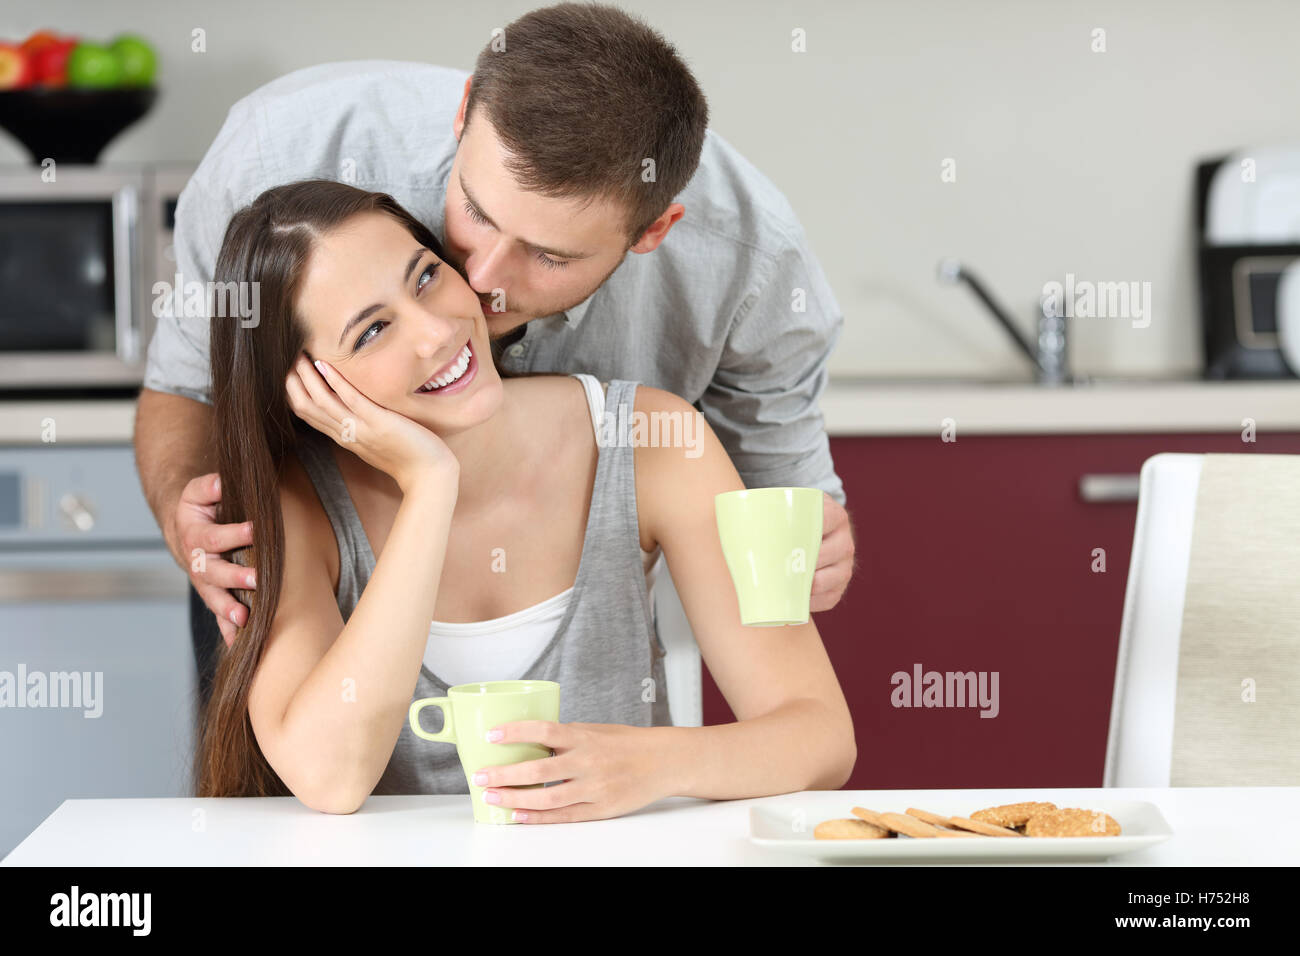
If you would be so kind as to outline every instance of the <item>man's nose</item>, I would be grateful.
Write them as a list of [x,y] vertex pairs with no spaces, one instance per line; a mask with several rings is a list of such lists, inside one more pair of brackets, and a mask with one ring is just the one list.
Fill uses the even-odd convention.
[[466,273],[471,287],[481,295],[493,294],[494,290],[508,288],[509,242],[503,237],[498,237],[492,242],[474,251],[469,258],[466,265]]

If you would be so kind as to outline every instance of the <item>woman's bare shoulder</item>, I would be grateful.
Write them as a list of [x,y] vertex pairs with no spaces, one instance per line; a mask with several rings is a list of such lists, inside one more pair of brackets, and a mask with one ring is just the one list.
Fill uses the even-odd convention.
[[672,530],[684,527],[713,527],[713,497],[720,492],[744,488],[728,454],[700,411],[673,392],[645,385],[637,385],[633,410],[638,419],[631,423],[630,439],[634,445],[635,483],[643,549],[650,550]]
[[505,387],[520,390],[518,394],[534,397],[540,396],[552,399],[562,399],[575,393],[580,394],[583,389],[582,382],[576,375],[556,373],[537,373],[533,374],[511,376],[503,379]]
[[571,425],[581,420],[592,423],[582,381],[574,375],[545,373],[507,378],[508,387],[518,390],[517,395],[524,399],[518,404],[523,409],[529,435],[546,435],[557,429],[563,434],[570,434]]

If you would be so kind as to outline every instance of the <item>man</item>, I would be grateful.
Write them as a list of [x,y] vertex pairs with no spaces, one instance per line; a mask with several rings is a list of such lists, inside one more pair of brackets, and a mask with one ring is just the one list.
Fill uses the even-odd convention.
[[[328,178],[391,194],[444,241],[446,252],[481,297],[498,364],[510,372],[587,372],[668,389],[696,405],[724,443],[747,487],[806,485],[825,491],[824,530],[810,605],[815,612],[837,604],[853,572],[853,538],[817,402],[826,380],[825,362],[842,329],[842,315],[791,209],[779,190],[707,127],[707,104],[688,68],[659,34],[613,7],[563,4],[526,14],[494,37],[478,58],[474,74],[415,63],[363,61],[315,66],[280,77],[236,103],[177,204],[175,244],[180,281],[208,286],[229,218],[268,187],[299,179]],[[207,605],[228,645],[248,612],[227,589],[255,586],[255,573],[217,556],[250,543],[256,528],[212,523],[220,493],[207,442],[211,411],[207,315],[162,315],[150,347],[135,433],[137,463],[147,498],[179,563],[190,572],[192,627],[203,689],[219,650]]]

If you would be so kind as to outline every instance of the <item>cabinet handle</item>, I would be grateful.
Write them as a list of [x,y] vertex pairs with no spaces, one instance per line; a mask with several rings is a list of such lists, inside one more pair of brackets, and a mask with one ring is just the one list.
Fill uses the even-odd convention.
[[1079,492],[1081,499],[1087,502],[1112,502],[1137,501],[1139,491],[1139,474],[1084,474],[1079,481]]

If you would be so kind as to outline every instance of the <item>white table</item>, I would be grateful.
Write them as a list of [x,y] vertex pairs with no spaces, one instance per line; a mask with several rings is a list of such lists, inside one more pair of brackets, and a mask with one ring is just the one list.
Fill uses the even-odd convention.
[[1300,829],[1294,822],[1300,787],[1253,787],[1249,788],[813,791],[737,801],[711,801],[671,797],[619,818],[574,824],[497,826],[473,823],[467,795],[371,796],[355,815],[330,815],[311,810],[294,798],[67,800],[1,862],[0,866],[424,865],[433,863],[459,865],[801,865],[808,861],[749,843],[749,807],[769,800],[807,808],[809,820],[848,815],[855,804],[881,810],[935,807],[951,801],[972,808],[1034,799],[1054,801],[1059,806],[1102,807],[1107,799],[1145,800],[1157,805],[1175,836],[1158,846],[1107,861],[1112,865],[1294,865],[1300,862]]

